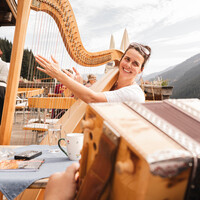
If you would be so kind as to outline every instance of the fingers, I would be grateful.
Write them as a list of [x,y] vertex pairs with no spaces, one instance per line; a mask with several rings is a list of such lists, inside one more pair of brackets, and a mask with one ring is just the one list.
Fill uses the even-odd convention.
[[65,172],[57,172],[53,174],[52,174],[49,179],[54,179],[55,178],[62,177],[64,173]]
[[[37,62],[42,66],[43,65],[47,66],[45,65],[50,64],[52,63],[47,59],[40,55],[36,55],[35,57]],[[51,58],[52,59],[54,63],[58,64],[58,63],[53,57],[52,55]]]
[[54,63],[58,64],[58,60],[57,62],[51,54],[51,59],[52,59]]
[[[47,68],[46,67],[49,63],[49,61],[44,58],[43,57],[38,55],[39,56],[35,56],[36,62],[38,62],[43,68]],[[40,67],[40,69],[41,69],[41,68]]]
[[60,70],[67,74],[67,70],[63,69]]
[[42,62],[47,63],[45,64],[50,64],[51,62],[42,56],[41,55],[37,55],[34,57]]
[[69,77],[74,78],[73,74],[72,74],[68,71],[64,69],[62,69],[63,72],[69,76]]
[[73,164],[69,166],[66,170],[66,172],[71,172],[69,173],[75,174],[78,170],[80,165],[78,164],[80,163],[73,163]]
[[46,70],[43,69],[39,67],[37,67],[37,69],[45,73],[46,73]]
[[75,182],[77,182],[78,184],[79,178],[79,173],[78,171],[75,175]]
[[[59,69],[60,71],[60,67],[57,61],[52,57],[53,62],[51,62],[45,58],[39,55],[36,55],[35,57],[36,61],[40,64],[40,66],[44,68],[46,71],[45,73],[49,72],[47,73],[51,76],[52,75],[48,73],[53,73],[55,74]],[[41,67],[40,70],[39,68],[37,68],[41,71]]]
[[51,58],[53,61],[53,63],[52,63],[54,67],[60,70],[61,69],[59,65],[59,64],[51,54]]
[[[56,72],[57,68],[56,70],[55,66],[52,65],[54,64],[48,61],[48,60],[43,57],[39,55],[38,55],[36,56],[35,57],[36,61],[40,64],[41,67],[38,66],[37,69],[49,75],[50,77],[55,78],[56,78]],[[57,65],[56,63],[55,65]]]
[[63,72],[68,75],[71,74],[71,73],[66,70],[67,69],[62,69]]
[[77,68],[73,67],[73,70],[76,74],[77,75],[81,74],[75,69]]

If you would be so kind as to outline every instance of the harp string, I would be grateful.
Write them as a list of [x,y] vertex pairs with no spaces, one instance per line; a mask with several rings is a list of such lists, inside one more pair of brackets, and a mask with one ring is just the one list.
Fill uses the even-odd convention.
[[[44,43],[42,42],[44,38],[44,34],[43,34],[45,29],[43,25],[47,23],[45,23],[45,18],[44,13],[39,13],[41,14],[36,14],[36,20],[34,26],[34,31],[33,29],[34,34],[32,34],[32,41],[31,48],[30,48],[34,53],[37,52],[44,52],[43,48],[44,44],[43,46]],[[32,81],[34,77],[37,81],[37,79],[41,79],[41,77],[37,70],[35,72],[35,67],[33,64],[34,59],[30,55],[28,67],[29,68],[28,71],[27,80]],[[34,113],[35,109],[32,109],[32,112],[29,112],[27,116],[26,121],[24,121],[24,124],[28,123],[28,121],[37,117],[39,117]],[[37,83],[35,83],[28,85],[27,85],[25,93],[28,94],[28,91],[32,91],[29,89],[39,88],[39,83],[35,82]],[[27,136],[28,130],[26,130],[25,133],[24,140],[24,144],[25,144]],[[37,23],[38,20],[43,23]],[[32,96],[28,96],[27,98],[31,97]],[[35,34],[37,32],[40,34]],[[49,49],[51,48],[46,48]],[[46,52],[45,53],[46,55]]]
[[[64,45],[60,45],[63,43],[61,39],[60,40],[60,34],[62,35],[63,33],[62,31],[59,35],[59,32],[53,34],[54,27],[52,24],[55,22],[51,20],[53,19],[51,18],[48,19],[48,18],[46,14],[42,12],[43,13],[36,12],[36,19],[35,26],[38,28],[35,28],[35,32],[39,32],[37,34],[33,34],[33,40],[32,38],[33,43],[32,47],[34,54],[42,54],[49,58],[50,60],[50,55],[52,55],[56,58],[59,57],[61,51],[61,57],[62,63],[61,65],[62,67],[65,62],[66,64],[64,57],[67,57],[64,49]],[[36,72],[31,72],[33,73],[36,80],[41,78],[39,73],[37,69]],[[67,65],[72,65],[72,60],[69,58],[66,60],[70,60],[70,64],[68,64],[69,62],[67,61]],[[30,114],[28,118],[29,118],[29,120],[34,117],[34,114]],[[54,89],[53,85],[54,84],[50,85],[52,93],[54,90]],[[52,42],[52,39],[53,38],[57,39],[56,40]],[[45,42],[45,39],[49,41],[51,41],[51,42]],[[49,30],[46,29],[46,27],[49,27]],[[39,20],[42,23],[38,23]],[[68,102],[68,104],[71,104],[71,102]],[[58,51],[61,49],[62,49],[60,52]],[[48,23],[46,22],[47,20],[48,22]],[[59,47],[62,46],[62,48]],[[30,63],[29,66],[31,66]],[[34,71],[34,69],[31,70]],[[52,105],[49,106],[52,107]],[[47,50],[44,49],[46,48]]]

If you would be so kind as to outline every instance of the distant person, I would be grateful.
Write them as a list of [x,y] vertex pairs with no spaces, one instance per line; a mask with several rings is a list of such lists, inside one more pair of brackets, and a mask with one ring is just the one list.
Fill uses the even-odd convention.
[[[51,118],[53,119],[55,118],[60,119],[64,114],[67,110],[68,109],[52,109],[52,113]],[[54,90],[54,94],[59,94],[63,95],[63,94],[66,89],[66,87],[61,83],[57,85],[56,86]],[[64,69],[63,72],[67,72],[66,71],[71,73],[73,76],[73,71],[70,69]],[[72,95],[71,93],[70,95]]]
[[3,53],[0,48],[0,123],[1,125],[1,121],[3,112],[4,101],[6,90],[7,84],[7,80],[9,71],[9,67],[8,63],[4,62],[1,58],[3,54]]
[[[59,84],[57,85],[56,86],[54,92],[56,94],[62,94],[66,88],[66,87],[62,85],[64,84]],[[70,69],[64,69],[63,72],[67,71],[71,73],[72,75],[73,73],[74,72]]]
[[89,74],[88,76],[88,80],[86,84],[84,85],[87,87],[91,87],[96,81],[96,76],[93,74]]
[[42,68],[36,67],[41,71],[45,73],[63,83],[66,87],[72,91],[75,96],[87,103],[106,102],[122,102],[131,101],[135,103],[141,103],[145,102],[145,97],[144,93],[140,87],[135,80],[138,74],[140,74],[144,69],[145,64],[149,58],[151,54],[151,48],[147,46],[138,43],[132,42],[128,47],[124,54],[123,54],[119,63],[119,75],[116,82],[111,89],[111,91],[101,92],[96,92],[72,79],[68,72],[67,75],[61,71],[58,62],[52,57],[53,62],[51,62],[45,58],[39,55],[35,56],[36,60]]

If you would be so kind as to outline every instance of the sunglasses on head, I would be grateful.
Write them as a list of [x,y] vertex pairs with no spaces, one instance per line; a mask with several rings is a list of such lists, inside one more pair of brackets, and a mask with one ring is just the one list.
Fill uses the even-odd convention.
[[134,42],[129,45],[130,46],[136,48],[138,48],[140,52],[148,56],[150,55],[150,51],[148,49],[141,45],[137,43]]

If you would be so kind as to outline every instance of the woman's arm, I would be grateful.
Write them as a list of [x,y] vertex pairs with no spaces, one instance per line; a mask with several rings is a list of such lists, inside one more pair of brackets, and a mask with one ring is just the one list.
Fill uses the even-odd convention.
[[74,80],[61,71],[59,66],[57,62],[52,57],[53,62],[54,63],[52,63],[43,57],[39,55],[37,55],[36,57],[35,55],[36,61],[44,68],[37,67],[39,70],[47,74],[53,78],[55,78],[68,88],[70,90],[74,93],[73,94],[82,100],[87,103],[103,102],[107,102],[105,95],[101,92],[95,92]]

